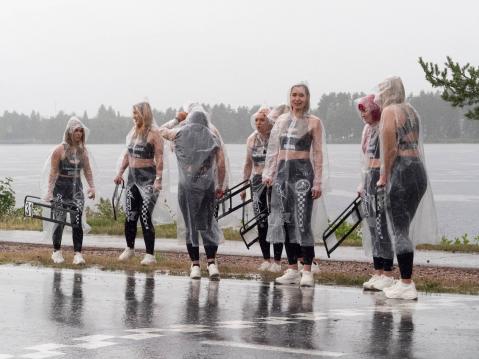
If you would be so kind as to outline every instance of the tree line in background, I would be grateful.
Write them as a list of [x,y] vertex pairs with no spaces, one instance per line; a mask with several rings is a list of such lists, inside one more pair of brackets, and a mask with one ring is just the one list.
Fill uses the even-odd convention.
[[[451,106],[441,98],[440,93],[430,93],[422,92],[418,95],[409,96],[408,100],[418,111],[422,119],[424,130],[424,138],[426,142],[476,142],[479,138],[479,122],[466,119],[463,110]],[[326,130],[328,143],[359,143],[362,131],[363,124],[355,108],[354,100],[365,94],[344,92],[324,94],[312,112],[323,120]],[[29,115],[21,114],[14,112],[5,112],[0,118],[0,143],[58,143],[62,138],[66,123],[71,115],[61,111],[54,117],[44,118],[37,112],[33,112]],[[125,116],[120,114],[111,107],[101,105],[95,117],[89,118],[86,112],[79,117],[91,131],[87,143],[124,143],[126,135],[132,126],[131,115]],[[218,128],[226,143],[244,143],[247,137],[252,131],[250,120],[251,115],[257,111],[258,106],[233,108],[228,105],[220,104],[218,105],[204,105],[210,114],[213,124]],[[154,110],[154,117],[159,125],[173,118],[177,109],[169,108],[165,111]]]

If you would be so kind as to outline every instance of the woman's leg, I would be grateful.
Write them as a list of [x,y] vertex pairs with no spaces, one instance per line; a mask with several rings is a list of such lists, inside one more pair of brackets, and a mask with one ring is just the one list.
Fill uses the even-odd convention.
[[137,223],[140,213],[139,213],[142,202],[140,193],[136,185],[134,185],[127,189],[126,196],[126,206],[125,213],[126,211],[125,226],[125,236],[127,245],[129,249],[134,249],[137,230]]

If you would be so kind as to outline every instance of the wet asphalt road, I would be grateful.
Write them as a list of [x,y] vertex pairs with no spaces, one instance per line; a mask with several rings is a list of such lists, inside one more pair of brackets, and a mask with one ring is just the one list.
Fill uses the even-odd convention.
[[268,358],[440,358],[479,358],[479,296],[431,295],[421,294],[417,302],[386,300],[381,293],[363,293],[360,289],[318,286],[312,290],[244,280],[226,280],[211,282],[206,278],[196,282],[184,277],[106,272],[95,270],[59,270],[21,266],[0,266],[0,359],[9,358]]

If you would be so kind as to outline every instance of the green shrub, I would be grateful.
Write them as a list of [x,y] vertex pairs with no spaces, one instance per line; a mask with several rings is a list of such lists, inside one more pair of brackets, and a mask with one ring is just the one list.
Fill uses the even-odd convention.
[[7,177],[3,180],[0,180],[0,218],[10,214],[14,210],[15,202],[15,193],[11,185],[13,181],[11,177]]

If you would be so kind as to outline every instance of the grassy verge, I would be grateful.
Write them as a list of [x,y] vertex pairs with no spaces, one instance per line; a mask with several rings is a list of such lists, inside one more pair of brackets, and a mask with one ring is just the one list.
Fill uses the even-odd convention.
[[[87,248],[83,252],[88,265],[82,267],[83,268],[94,267],[104,270],[110,270],[167,273],[173,275],[188,275],[190,263],[187,253],[178,253],[164,252],[156,254],[157,264],[150,267],[140,265],[141,255],[137,256],[126,264],[117,260],[120,250],[112,249],[99,249]],[[479,294],[479,269],[438,268],[417,266],[415,270],[415,280],[418,290],[430,293],[444,293]],[[0,264],[26,264],[58,268],[80,268],[71,264],[73,257],[72,248],[64,248],[65,263],[60,265],[53,264],[50,259],[51,253],[51,247],[44,245],[36,245],[0,243]],[[368,279],[371,271],[371,265],[367,263],[348,262],[322,261],[320,265],[320,273],[315,275],[316,282],[320,284],[361,287],[362,283]],[[273,281],[279,274],[261,272],[257,270],[262,258],[252,257],[219,255],[218,261],[222,278],[251,279],[266,281]],[[208,276],[204,264],[201,271],[204,277]],[[284,262],[283,269],[287,268]]]

